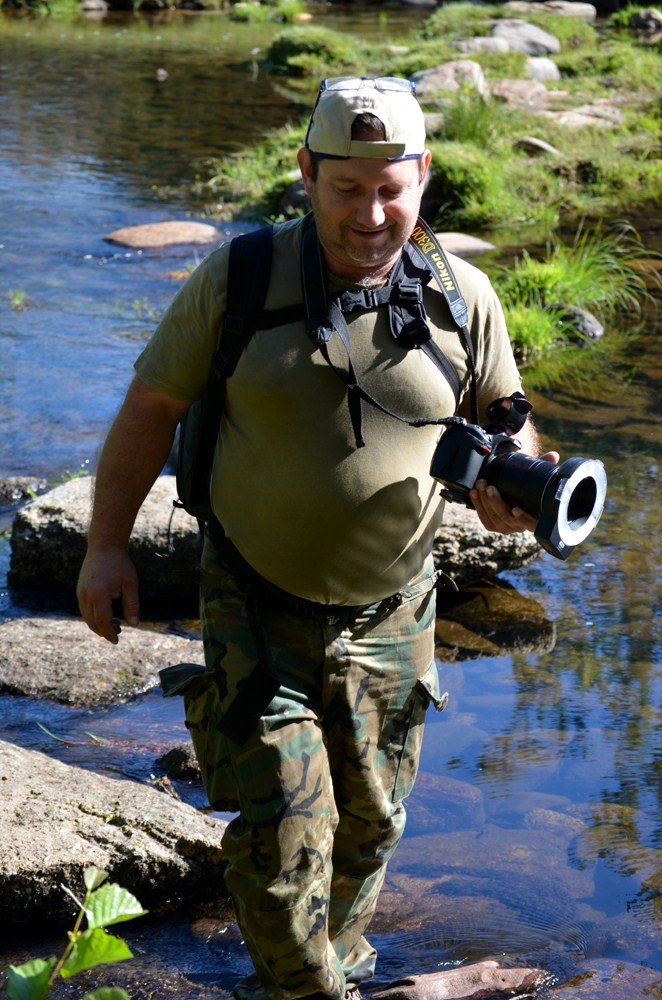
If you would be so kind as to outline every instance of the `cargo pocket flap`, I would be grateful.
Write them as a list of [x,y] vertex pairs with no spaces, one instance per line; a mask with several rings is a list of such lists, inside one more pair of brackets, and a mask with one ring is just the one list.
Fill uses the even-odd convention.
[[191,681],[198,679],[205,673],[205,666],[198,664],[185,662],[170,666],[159,671],[159,675],[163,694],[166,697],[182,694]]
[[441,693],[439,679],[438,670],[435,662],[433,662],[423,676],[418,680],[418,684],[424,690],[429,702],[434,705],[435,709],[439,712],[443,711],[447,704],[448,700],[448,692]]

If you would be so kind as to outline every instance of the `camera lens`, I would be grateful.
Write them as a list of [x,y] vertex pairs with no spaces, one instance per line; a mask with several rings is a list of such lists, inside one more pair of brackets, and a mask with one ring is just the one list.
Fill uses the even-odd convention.
[[538,520],[536,538],[545,549],[558,558],[566,559],[573,549],[587,537],[596,525],[602,513],[606,494],[606,476],[603,464],[594,459],[572,458],[560,465],[518,453],[511,452],[495,456],[488,461],[484,479],[496,487],[508,505],[520,507]]

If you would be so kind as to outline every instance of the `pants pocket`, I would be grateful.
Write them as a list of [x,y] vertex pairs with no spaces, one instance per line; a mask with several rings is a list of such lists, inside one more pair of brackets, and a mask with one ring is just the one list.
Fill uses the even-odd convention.
[[221,697],[216,679],[212,673],[192,678],[180,691],[184,700],[186,722],[200,768],[203,784],[210,804],[214,810],[233,812],[239,811],[240,802],[234,785],[227,738],[218,730],[217,723],[221,715]]
[[394,802],[404,799],[411,793],[417,775],[426,713],[431,703],[439,713],[445,708],[448,698],[447,693],[441,693],[437,666],[434,660],[425,672],[416,682],[403,720],[403,724],[399,730],[400,745],[393,745],[391,750],[399,754],[399,760],[392,797]]

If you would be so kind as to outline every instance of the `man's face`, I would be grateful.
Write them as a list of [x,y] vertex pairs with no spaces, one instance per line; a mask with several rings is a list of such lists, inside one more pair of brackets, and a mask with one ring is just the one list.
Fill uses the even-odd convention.
[[312,178],[312,158],[308,150],[301,149],[298,158],[305,186],[313,207],[320,241],[330,270],[353,281],[380,279],[387,275],[414,227],[419,212],[424,180],[431,155],[426,151],[421,160],[390,161],[379,159],[351,157],[343,160],[321,159],[316,180]]

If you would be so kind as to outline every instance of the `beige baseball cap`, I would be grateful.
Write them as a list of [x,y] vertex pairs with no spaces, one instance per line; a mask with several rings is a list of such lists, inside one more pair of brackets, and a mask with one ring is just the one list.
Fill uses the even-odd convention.
[[[398,160],[421,156],[425,150],[425,124],[423,112],[415,96],[415,85],[407,79],[392,77],[372,78],[350,77],[338,77],[322,80],[316,104],[312,113],[304,145],[315,155],[334,158],[365,157]],[[361,141],[351,139],[352,125],[356,116],[366,112],[374,115],[384,124],[386,141]]]

